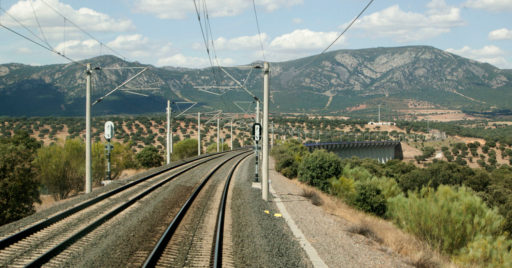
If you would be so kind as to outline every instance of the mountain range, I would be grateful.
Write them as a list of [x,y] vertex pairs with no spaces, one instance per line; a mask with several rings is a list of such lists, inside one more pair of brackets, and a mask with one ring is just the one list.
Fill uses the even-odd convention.
[[[503,69],[455,55],[433,47],[425,46],[406,46],[408,47],[374,48],[351,50],[339,50],[304,58],[282,62],[271,62],[271,96],[270,111],[276,113],[291,113],[348,114],[366,107],[374,107],[378,104],[396,109],[418,106],[439,109],[460,109],[476,111],[487,111],[491,109],[512,109],[512,70]],[[149,67],[144,73],[94,106],[92,110],[94,115],[159,113],[164,112],[167,98],[177,102],[189,101],[198,103],[198,110],[205,111],[219,109],[229,112],[243,112],[234,103],[248,107],[253,98],[233,80],[241,82],[251,93],[261,98],[263,77],[261,68],[250,68],[261,63],[233,67],[194,69],[167,67],[156,67],[136,62],[128,62],[113,56],[101,56],[75,63],[34,66],[13,63],[0,65],[0,115],[11,116],[76,116],[85,114],[85,63],[90,63],[95,69],[92,75],[92,90],[93,100],[103,96],[141,70],[132,67]]]

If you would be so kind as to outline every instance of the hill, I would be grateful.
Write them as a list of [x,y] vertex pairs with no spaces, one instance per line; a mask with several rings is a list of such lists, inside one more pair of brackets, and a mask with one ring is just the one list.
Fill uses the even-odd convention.
[[[512,106],[508,101],[512,95],[512,70],[502,70],[488,64],[474,61],[429,46],[411,46],[390,48],[374,48],[354,50],[339,50],[315,56],[284,62],[271,63],[271,110],[277,112],[335,113],[346,113],[379,104],[397,109],[418,105],[439,109],[461,109],[475,111],[487,111],[491,109],[511,110]],[[143,97],[122,91],[113,94],[93,108],[93,114],[135,114],[161,112],[165,110],[165,103],[168,98],[177,101],[187,100],[199,102],[203,109],[219,109],[232,112],[239,111],[232,101],[250,101],[251,97],[241,89],[235,87],[236,83],[218,68],[192,69],[167,67],[159,68],[135,62],[127,62],[113,56],[102,56],[83,61],[102,68],[93,72],[93,99],[102,96],[139,71],[138,69],[125,69],[121,68],[148,66],[149,70],[129,84],[130,88],[145,88],[144,92],[136,90],[150,97]],[[71,116],[84,114],[85,79],[84,66],[76,63],[41,66],[14,64],[0,64],[0,115],[19,116]],[[239,67],[224,68],[238,80],[246,83],[247,88],[261,97],[262,82],[261,69],[250,69]],[[234,87],[230,89],[208,89],[209,93],[195,87],[216,85]]]

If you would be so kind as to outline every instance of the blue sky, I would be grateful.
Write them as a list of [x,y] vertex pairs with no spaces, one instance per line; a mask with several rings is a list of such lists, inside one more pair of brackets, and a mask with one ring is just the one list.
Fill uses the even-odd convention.
[[[0,23],[39,42],[56,51],[76,60],[112,53],[109,48],[129,60],[161,66],[206,67],[210,65],[194,6],[194,0],[24,0],[20,1],[0,0]],[[476,60],[490,63],[501,68],[512,68],[512,0],[462,0],[402,1],[376,0],[353,26],[330,50],[417,45],[428,45]],[[269,61],[282,61],[317,54],[326,48],[369,1],[353,0],[255,0],[265,57]],[[201,9],[206,1],[213,42],[218,61],[222,65],[240,65],[263,59],[253,8],[252,0],[195,0]],[[0,63],[16,62],[36,65],[68,62],[67,60],[44,49],[0,27]],[[107,46],[103,46],[71,24],[71,21]],[[16,18],[26,29],[12,19]],[[58,14],[55,10],[64,15],[67,19]]]

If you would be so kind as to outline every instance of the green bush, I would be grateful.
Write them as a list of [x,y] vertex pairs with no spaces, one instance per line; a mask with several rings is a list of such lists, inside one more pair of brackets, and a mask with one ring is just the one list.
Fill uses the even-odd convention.
[[371,181],[365,181],[356,183],[355,190],[355,195],[351,203],[353,205],[357,208],[365,212],[371,213],[380,216],[384,216],[387,210],[386,200],[380,189]]
[[476,238],[466,247],[462,249],[460,254],[454,258],[455,262],[461,266],[466,267],[512,267],[512,241],[502,235],[497,237],[489,236],[480,236]]
[[35,139],[30,137],[27,132],[18,132],[11,138],[0,137],[0,225],[14,221],[29,215],[35,212],[34,205],[35,201],[40,203],[39,196],[39,183],[36,178],[36,172],[31,162],[34,158],[35,152],[41,146]]
[[395,197],[403,193],[397,182],[392,178],[384,177],[376,178],[378,177],[373,177],[370,181],[380,189],[382,194],[387,201],[390,198]]
[[302,160],[304,156],[308,154],[307,148],[296,140],[289,140],[279,145],[274,147],[271,152],[272,156],[276,159],[276,170],[281,173],[288,178],[293,178],[297,177],[299,164]]
[[136,158],[139,163],[142,167],[148,168],[160,166],[163,162],[163,158],[158,149],[153,146],[148,146],[143,148],[140,152],[136,154]]
[[187,139],[180,141],[173,146],[173,154],[172,159],[174,160],[178,160],[194,156],[197,156],[198,152],[198,141],[195,139]]
[[333,177],[338,177],[341,172],[341,167],[340,158],[333,153],[329,153],[324,150],[315,150],[314,152],[305,156],[299,166],[298,172],[298,176],[299,180],[313,186],[317,187],[321,190],[325,192],[329,191],[329,179]]
[[85,160],[85,146],[82,140],[76,139],[67,139],[63,146],[55,144],[50,146],[46,146],[39,149],[34,164],[38,171],[38,179],[53,196],[56,200],[67,198],[73,192],[77,192],[83,189],[84,184],[85,168],[84,164]]
[[465,187],[455,188],[443,185],[438,187],[437,191],[431,188],[423,188],[419,193],[409,192],[409,198],[402,195],[388,199],[388,216],[395,221],[397,225],[427,241],[429,244],[445,253],[452,254],[463,248],[479,235],[485,236],[501,234],[504,221],[503,217],[499,215],[496,209],[489,209],[485,203],[469,189]]
[[329,180],[330,186],[330,193],[335,195],[340,198],[341,198],[350,203],[350,200],[353,200],[356,191],[355,190],[355,182],[353,179],[345,177],[346,176],[341,176],[338,178],[333,177]]
[[352,168],[350,165],[346,165],[343,169],[342,175],[355,181],[365,181],[370,180],[373,176],[368,170],[362,167],[358,166]]

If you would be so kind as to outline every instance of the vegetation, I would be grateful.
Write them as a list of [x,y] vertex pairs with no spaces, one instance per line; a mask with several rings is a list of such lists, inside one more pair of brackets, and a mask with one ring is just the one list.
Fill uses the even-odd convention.
[[304,157],[299,165],[298,172],[298,176],[299,180],[313,186],[317,187],[323,191],[329,191],[329,179],[333,177],[337,177],[341,171],[341,163],[339,157],[333,153],[327,152],[324,150],[316,150],[312,153],[308,154]]
[[146,147],[145,147],[138,153],[135,156],[138,162],[142,167],[147,168],[156,167],[161,165],[163,161],[163,157],[157,148],[153,146],[148,146]]
[[485,203],[469,189],[465,187],[459,187],[441,186],[436,190],[427,187],[418,192],[410,192],[408,197],[402,195],[389,199],[389,217],[406,230],[415,234],[443,252],[450,254],[455,254],[465,247],[478,236],[494,236],[502,234],[504,221],[503,217],[495,210],[489,209]]
[[40,145],[34,138],[30,138],[27,132],[17,132],[12,138],[0,138],[0,225],[17,220],[33,213],[34,211],[34,202],[40,202],[38,189],[39,184],[35,177],[36,173],[30,162],[34,159],[35,152]]
[[184,159],[190,157],[197,156],[198,152],[198,143],[196,139],[188,139],[181,141],[174,145],[173,152],[173,159],[177,160]]
[[[288,141],[273,148],[272,153],[276,159],[276,168],[286,175],[287,168],[298,166],[298,179],[323,191],[334,195],[344,200],[349,204],[361,210],[393,221],[402,228],[418,237],[443,253],[450,256],[459,266],[472,267],[476,265],[488,267],[510,267],[512,249],[512,167],[505,165],[493,168],[470,168],[466,165],[458,162],[448,162],[435,160],[421,168],[410,163],[394,160],[381,164],[374,160],[353,158],[341,159],[331,153],[321,150],[310,153],[299,150],[300,146],[293,146],[296,142]],[[450,153],[460,156],[469,155],[468,151],[481,145],[473,143],[473,145],[454,144]],[[301,157],[290,157],[299,153]]]

